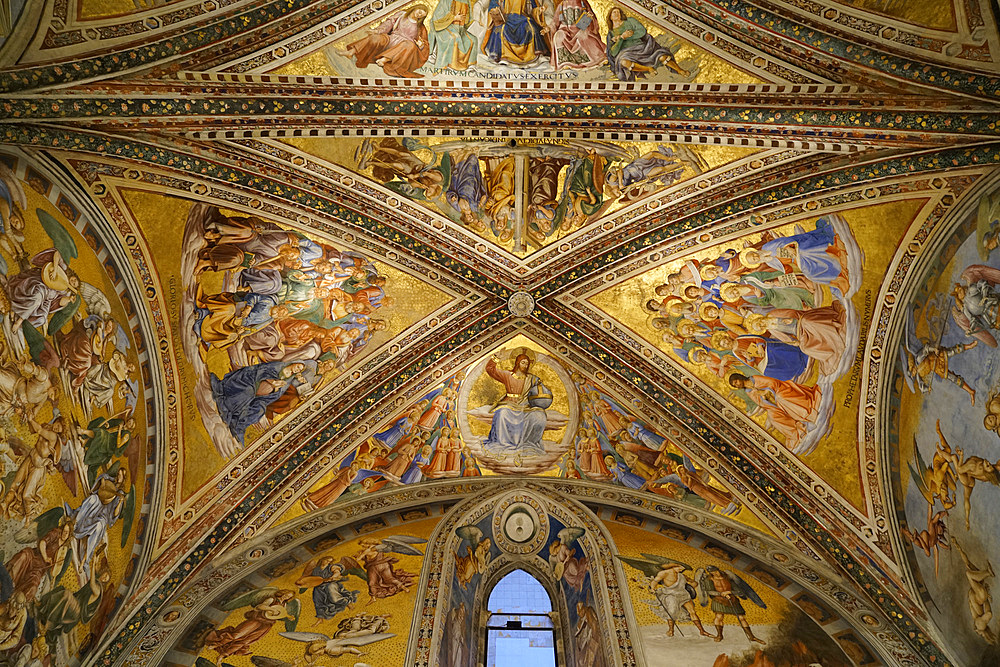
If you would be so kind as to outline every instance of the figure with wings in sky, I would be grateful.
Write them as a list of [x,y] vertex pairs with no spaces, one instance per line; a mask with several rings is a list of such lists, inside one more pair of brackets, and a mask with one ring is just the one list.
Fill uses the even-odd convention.
[[352,655],[360,656],[365,654],[359,647],[395,637],[394,633],[387,632],[348,637],[337,637],[331,638],[321,633],[303,632],[280,632],[282,637],[306,644],[303,657],[292,663],[277,659],[261,656],[251,656],[251,663],[256,667],[297,667],[317,665],[322,658],[338,658],[343,656]]
[[473,524],[456,528],[456,534],[467,543],[466,548],[466,555],[461,556],[457,550],[454,552],[455,558],[456,576],[463,587],[467,587],[474,575],[484,573],[490,559],[491,539],[484,536],[482,530]]
[[949,510],[956,505],[954,494],[956,487],[956,476],[950,464],[952,453],[951,448],[941,433],[938,420],[939,442],[933,456],[931,466],[926,466],[914,436],[914,450],[915,468],[913,461],[908,466],[912,479],[928,504],[928,521],[933,514],[936,500],[940,500],[944,510]]
[[[41,492],[44,487],[47,474],[53,474],[62,467],[63,449],[66,445],[66,420],[62,415],[58,415],[49,423],[41,424],[32,419],[28,419],[28,426],[37,437],[33,447],[22,446],[14,452],[22,457],[16,473],[2,502],[2,514],[9,518],[21,518],[26,522],[33,520],[41,512],[45,502]],[[12,447],[16,447],[19,441],[9,440]]]
[[232,611],[245,607],[251,607],[244,615],[245,620],[237,625],[214,629],[206,635],[204,644],[218,653],[217,664],[221,664],[224,659],[232,655],[244,656],[251,655],[251,646],[265,636],[278,621],[282,621],[287,632],[294,632],[300,610],[300,602],[296,599],[294,591],[273,587],[265,587],[240,595],[221,606],[223,611]]
[[358,591],[346,589],[343,581],[346,576],[343,565],[334,562],[332,557],[327,556],[321,558],[317,561],[307,564],[302,575],[295,583],[299,587],[301,593],[305,588],[312,587],[312,595],[317,623],[334,618],[338,614],[347,609],[357,601]]
[[587,556],[582,553],[578,555],[577,541],[585,534],[586,529],[579,527],[565,527],[558,532],[556,538],[549,546],[549,562],[556,579],[564,579],[566,583],[578,591],[582,590],[589,564]]
[[951,295],[954,299],[952,318],[967,335],[992,347],[997,347],[997,340],[992,332],[1000,329],[1000,294],[997,290],[997,286],[1000,282],[1000,270],[986,265],[974,264],[968,266],[960,275],[960,282],[955,282]]
[[915,324],[912,306],[908,309],[904,327],[904,332],[900,354],[905,379],[910,390],[925,393],[929,392],[932,386],[931,382],[935,376],[952,382],[968,393],[974,405],[975,399],[975,391],[966,380],[949,368],[949,360],[956,355],[974,348],[979,341],[975,340],[965,344],[961,343],[947,347],[940,344],[941,339],[947,328],[947,320],[941,323],[935,341],[922,340],[915,333]]
[[730,491],[719,489],[709,484],[710,476],[706,470],[697,468],[686,453],[683,457],[683,464],[674,465],[674,472],[657,480],[654,484],[664,484],[671,483],[684,488],[707,501],[711,505],[717,507],[722,514],[729,516],[737,514],[742,507]]
[[939,450],[942,456],[953,466],[958,482],[964,487],[964,505],[966,525],[966,529],[970,529],[971,495],[977,482],[984,482],[1000,487],[1000,460],[995,464],[979,456],[964,456],[964,450],[958,446],[953,450],[948,444],[940,428],[940,420],[937,420],[937,430],[941,443]]
[[699,599],[702,607],[711,604],[711,609],[715,613],[714,624],[717,630],[715,641],[721,642],[723,638],[724,620],[726,615],[735,616],[739,624],[743,629],[749,641],[762,644],[767,643],[754,635],[745,617],[746,612],[740,600],[749,600],[761,608],[767,608],[766,604],[754,590],[736,572],[725,572],[714,566],[697,569],[695,577],[699,590]]
[[649,600],[644,601],[655,609],[657,602],[664,612],[668,626],[667,637],[673,637],[675,629],[684,637],[683,633],[677,626],[678,621],[687,619],[693,623],[703,637],[714,637],[705,630],[697,613],[694,601],[697,595],[695,589],[689,582],[684,572],[689,571],[693,572],[693,568],[685,563],[666,557],[643,553],[641,558],[633,558],[617,555],[618,559],[641,572],[645,577],[647,588],[656,596],[656,601]]
[[391,554],[422,556],[423,552],[412,545],[426,543],[426,539],[403,535],[394,535],[380,539],[364,538],[359,543],[361,549],[355,556],[342,558],[340,562],[346,573],[352,574],[367,581],[370,598],[369,604],[376,599],[386,598],[410,590],[419,575],[394,567],[400,560]]

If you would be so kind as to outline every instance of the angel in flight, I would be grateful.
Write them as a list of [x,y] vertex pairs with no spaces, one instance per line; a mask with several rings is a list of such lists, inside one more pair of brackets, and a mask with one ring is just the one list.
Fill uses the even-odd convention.
[[274,587],[265,587],[238,596],[221,606],[222,611],[232,611],[245,607],[251,607],[244,615],[245,620],[237,625],[215,629],[206,634],[205,645],[218,653],[217,664],[221,664],[224,659],[232,655],[242,656],[251,654],[251,646],[265,636],[278,621],[282,621],[286,631],[291,632],[295,630],[301,606],[293,591]]
[[490,560],[491,539],[484,536],[482,530],[474,525],[467,525],[456,528],[456,535],[467,543],[465,556],[461,556],[456,549],[455,553],[456,575],[460,584],[466,588],[475,574],[483,574]]
[[699,568],[695,575],[699,590],[699,599],[702,607],[711,603],[711,609],[715,613],[714,624],[717,630],[716,642],[723,641],[724,620],[726,615],[735,616],[739,624],[743,629],[749,641],[764,644],[765,642],[754,635],[745,617],[746,612],[740,600],[749,600],[761,608],[766,608],[766,604],[754,590],[736,572],[725,572],[714,566]]
[[[968,393],[974,405],[976,392],[970,384],[950,367],[950,359],[956,355],[972,349],[978,344],[979,340],[947,346],[941,345],[941,340],[947,328],[947,320],[936,321],[937,335],[932,334],[933,340],[924,340],[915,335],[916,327],[912,306],[907,312],[900,355],[906,383],[912,392],[928,393],[932,387],[932,381],[936,377],[952,382]],[[928,325],[933,328],[933,324],[928,320]],[[959,315],[953,313],[953,317],[959,318]]]
[[703,637],[714,637],[705,630],[693,604],[697,593],[683,572],[694,570],[690,565],[670,558],[643,553],[641,558],[634,558],[617,555],[618,559],[641,572],[645,577],[647,587],[655,596],[656,600],[645,600],[659,616],[657,605],[663,610],[668,625],[667,636],[673,638],[675,629],[684,637],[684,633],[677,626],[678,621],[686,619],[691,621]]
[[371,599],[368,604],[377,599],[390,597],[399,593],[409,591],[419,575],[396,567],[399,559],[391,554],[422,556],[423,552],[412,545],[426,543],[426,539],[403,535],[394,535],[380,539],[365,538],[359,541],[360,550],[356,555],[342,558],[338,564],[346,574],[357,576],[367,582]]
[[303,632],[281,632],[280,636],[306,644],[303,657],[292,663],[259,656],[254,656],[251,660],[255,666],[264,667],[298,667],[312,665],[317,665],[321,658],[337,658],[347,655],[361,656],[365,654],[359,647],[395,637],[394,633],[379,633],[354,636],[338,636],[331,638],[321,633]]
[[586,555],[577,554],[577,542],[587,531],[581,527],[566,527],[557,532],[557,538],[549,546],[549,562],[554,575],[558,579],[564,579],[566,583],[578,591],[582,590],[589,563]]

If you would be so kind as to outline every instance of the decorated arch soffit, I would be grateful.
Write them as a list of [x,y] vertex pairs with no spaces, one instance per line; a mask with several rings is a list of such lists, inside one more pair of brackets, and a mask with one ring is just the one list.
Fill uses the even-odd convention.
[[[0,360],[3,449],[3,506],[2,541],[15,602],[43,596],[52,603],[74,595],[89,611],[68,627],[76,649],[53,645],[55,658],[70,664],[78,651],[93,652],[108,628],[113,627],[149,552],[153,532],[147,518],[155,494],[153,473],[159,448],[156,428],[162,419],[145,318],[124,247],[114,241],[92,201],[47,158],[5,147],[0,153],[0,188],[3,229],[0,252],[4,286],[0,319]],[[50,555],[42,570],[37,570],[41,547]],[[22,630],[25,617],[11,616]]]
[[[882,610],[867,603],[828,571],[781,542],[704,511],[667,500],[649,502],[625,488],[594,495],[592,487],[570,480],[538,479],[524,486],[498,479],[439,480],[421,489],[397,489],[379,499],[356,498],[338,507],[297,519],[259,535],[195,578],[166,607],[129,654],[132,664],[190,665],[213,660],[222,647],[220,629],[244,618],[235,612],[244,595],[270,587],[298,592],[303,619],[311,620],[322,605],[308,601],[306,576],[322,566],[325,558],[355,557],[365,540],[406,539],[419,554],[400,556],[396,571],[404,569],[415,585],[394,594],[388,633],[411,635],[409,645],[389,637],[370,647],[372,655],[387,660],[406,647],[408,664],[445,664],[457,654],[459,641],[448,641],[463,617],[452,613],[464,600],[467,612],[491,575],[521,566],[555,584],[556,595],[586,607],[592,597],[607,595],[617,614],[604,619],[616,632],[602,642],[612,664],[654,664],[663,647],[663,620],[645,604],[643,559],[666,557],[696,568],[714,567],[740,575],[758,594],[763,605],[747,615],[754,631],[775,644],[782,632],[771,629],[778,624],[800,623],[800,631],[791,636],[833,664],[919,664],[919,659],[887,622]],[[694,637],[672,645],[695,661],[714,660],[718,654],[743,651],[744,645],[722,645]],[[266,637],[255,653],[291,662],[303,647],[276,632]],[[513,541],[503,529],[511,510],[525,513],[537,522],[534,537],[528,542]],[[552,543],[568,540],[561,532],[567,525],[581,533],[561,576],[551,563]],[[473,526],[479,530],[478,542],[488,545],[474,568],[451,557],[474,536]],[[387,600],[363,589],[356,593],[378,615]],[[344,580],[344,589],[359,588],[357,579]],[[445,596],[455,604],[443,606],[441,586],[449,589]],[[687,623],[681,625],[685,637],[696,629]],[[578,607],[568,612],[575,627]],[[580,645],[570,644],[565,651],[581,651]]]

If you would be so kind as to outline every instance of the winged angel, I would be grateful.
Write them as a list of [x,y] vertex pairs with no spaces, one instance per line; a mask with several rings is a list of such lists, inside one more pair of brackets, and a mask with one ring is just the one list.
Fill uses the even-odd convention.
[[417,579],[417,575],[395,566],[400,560],[391,554],[422,556],[423,552],[412,545],[426,543],[426,539],[403,535],[394,535],[380,539],[365,538],[359,541],[360,551],[353,556],[347,556],[341,559],[338,564],[344,573],[356,576],[367,582],[371,601],[392,596],[409,590]]
[[337,658],[347,655],[365,655],[359,647],[364,646],[394,637],[395,633],[379,633],[360,636],[347,636],[331,638],[321,633],[307,632],[280,632],[282,637],[305,643],[304,655],[293,663],[278,659],[261,656],[252,656],[251,661],[255,667],[300,667],[304,665],[317,665],[322,658]]
[[245,620],[234,626],[229,626],[212,630],[206,636],[204,644],[218,653],[217,664],[221,664],[224,659],[232,655],[250,655],[252,645],[264,637],[278,621],[282,621],[286,631],[290,632],[295,630],[301,606],[293,591],[274,587],[264,587],[241,595],[220,606],[223,611],[232,611],[245,607],[251,608],[244,615]]
[[586,529],[579,527],[566,527],[557,532],[557,538],[549,546],[549,563],[554,575],[558,579],[563,579],[577,591],[581,591],[588,569],[588,558],[584,555],[577,555],[577,541],[585,534]]
[[692,566],[677,560],[652,554],[642,553],[640,558],[616,556],[623,562],[638,570],[644,575],[643,582],[654,595],[657,600],[643,600],[647,605],[651,606],[656,614],[664,618],[668,625],[667,636],[672,637],[676,628],[683,638],[684,634],[677,626],[678,620],[690,620],[696,627],[702,636],[713,637],[710,633],[706,632],[698,615],[694,603],[696,592],[684,573],[693,570]]
[[754,635],[745,617],[746,611],[740,600],[749,600],[761,608],[766,608],[766,604],[754,590],[736,572],[725,572],[714,566],[699,568],[695,575],[699,591],[699,601],[703,607],[711,604],[711,610],[715,613],[714,624],[717,630],[715,641],[722,641],[725,615],[735,616],[739,624],[743,629],[749,641],[764,644],[765,642]]
[[711,478],[707,470],[699,469],[685,453],[683,457],[683,465],[679,464],[675,466],[673,472],[656,480],[655,484],[673,484],[684,488],[703,499],[712,506],[718,507],[723,515],[732,516],[738,513],[741,508],[740,504],[729,491],[717,488],[709,483]]
[[[941,340],[947,328],[947,320],[937,315],[942,311],[941,304],[932,302],[928,307],[930,314],[927,318],[928,326],[933,332],[936,328],[936,336],[932,332],[933,340],[923,340],[916,335],[916,325],[912,306],[907,310],[900,356],[905,379],[910,390],[928,394],[932,387],[932,381],[935,376],[952,382],[968,393],[974,405],[976,392],[965,380],[951,369],[949,363],[951,358],[976,346],[980,340],[975,340],[965,344],[961,343],[951,346],[941,346]],[[952,309],[952,315],[965,331],[969,332],[970,323],[956,304]],[[990,333],[983,333],[991,339]]]
[[456,529],[456,536],[469,543],[466,547],[466,555],[462,556],[455,550],[456,573],[459,583],[466,588],[474,575],[484,573],[490,559],[491,538],[485,537],[482,530],[474,525],[466,525]]

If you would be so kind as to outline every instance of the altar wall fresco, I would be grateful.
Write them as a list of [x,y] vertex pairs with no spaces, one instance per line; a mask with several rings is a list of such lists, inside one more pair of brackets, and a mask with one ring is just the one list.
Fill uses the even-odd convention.
[[167,294],[180,390],[184,451],[182,481],[184,497],[191,494],[253,443],[272,425],[290,415],[306,398],[319,394],[329,381],[450,300],[448,296],[422,280],[343,246],[300,233],[261,218],[163,194],[124,189],[122,199],[156,251],[153,260],[162,291]]
[[147,491],[148,420],[146,384],[140,359],[143,343],[134,330],[134,307],[121,302],[121,273],[80,208],[56,184],[27,161],[0,154],[0,466],[0,608],[6,621],[0,637],[0,649],[61,664],[92,651],[115,610],[119,585],[127,584],[133,572],[132,549],[145,524],[141,514]]
[[[520,335],[449,377],[401,410],[373,435],[364,439],[337,462],[334,468],[317,480],[295,506],[281,517],[280,523],[312,510],[392,487],[443,479],[501,475],[535,475],[591,480],[637,489],[732,517],[763,532],[771,532],[717,477],[693,462],[676,442],[655,431],[627,407],[603,391],[599,382],[565,368],[550,352],[524,335]],[[527,364],[523,388],[514,370]]]
[[849,501],[863,508],[857,445],[856,354],[863,345],[872,306],[896,247],[884,239],[900,238],[921,212],[926,200],[916,199],[865,206],[801,220],[761,232],[754,232],[702,249],[609,287],[588,300],[660,349],[750,417],[816,471]]
[[949,644],[963,665],[994,664],[1000,657],[995,643],[997,631],[989,597],[994,584],[994,563],[1000,563],[1000,543],[996,508],[1000,502],[1000,397],[1000,357],[997,348],[1000,254],[997,241],[1000,228],[1000,198],[995,188],[972,201],[972,210],[946,239],[904,309],[890,411],[891,445],[898,462],[903,541],[911,548],[918,576],[929,595],[928,612],[950,638]]
[[880,664],[869,648],[850,632],[831,635],[821,626],[830,626],[839,618],[820,601],[805,592],[794,595],[794,603],[779,592],[789,586],[790,581],[758,565],[740,566],[737,555],[715,544],[697,548],[685,543],[692,536],[680,529],[664,528],[659,535],[615,521],[606,523],[624,571],[646,665],[660,667],[675,665],[715,667],[744,667],[766,665],[777,667],[804,667],[815,664],[831,667]]

